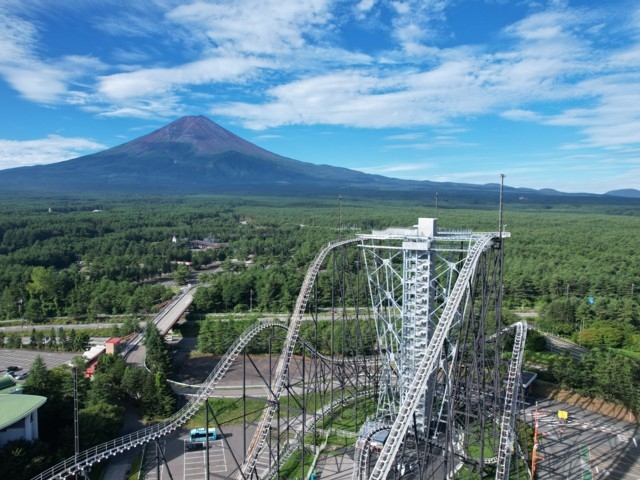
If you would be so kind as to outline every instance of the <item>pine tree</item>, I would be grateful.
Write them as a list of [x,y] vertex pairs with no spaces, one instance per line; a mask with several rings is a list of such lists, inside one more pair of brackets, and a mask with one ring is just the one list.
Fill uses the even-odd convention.
[[40,355],[37,355],[29,371],[29,374],[24,383],[23,389],[25,394],[39,395],[47,397],[50,395],[51,381],[51,375]]
[[160,372],[155,374],[156,397],[157,401],[157,415],[164,417],[168,417],[172,414],[175,407],[175,399],[173,395],[173,392],[165,376]]

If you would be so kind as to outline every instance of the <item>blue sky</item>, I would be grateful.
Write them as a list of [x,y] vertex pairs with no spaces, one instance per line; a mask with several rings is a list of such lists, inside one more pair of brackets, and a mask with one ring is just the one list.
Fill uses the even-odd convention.
[[319,0],[244,0],[214,1],[132,0],[1,0],[0,11],[0,169],[60,161],[109,148],[152,131],[184,115],[204,115],[238,135],[273,152],[302,161],[335,165],[397,178],[474,183],[496,183],[503,172],[507,186],[557,189],[562,191],[602,193],[612,189],[640,187],[640,5],[637,1],[381,0],[341,1]]

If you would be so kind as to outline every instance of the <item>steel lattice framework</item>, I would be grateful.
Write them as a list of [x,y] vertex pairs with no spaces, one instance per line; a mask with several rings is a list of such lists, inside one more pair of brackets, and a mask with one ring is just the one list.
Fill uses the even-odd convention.
[[[438,230],[435,219],[421,219],[414,228],[385,230],[325,244],[309,267],[289,322],[258,322],[239,337],[184,408],[164,422],[89,449],[49,469],[36,478],[62,478],[127,449],[155,440],[180,428],[214,394],[218,383],[235,363],[243,369],[256,368],[246,349],[254,339],[268,334],[271,351],[268,372],[260,372],[268,392],[259,421],[244,419],[245,451],[234,457],[235,467],[230,467],[226,478],[249,479],[287,478],[281,468],[294,453],[300,456],[295,461],[304,464],[312,457],[314,465],[338,417],[348,411],[357,425],[364,425],[355,441],[353,478],[484,478],[509,479],[511,459],[516,446],[515,419],[526,325],[520,324],[505,330],[500,324],[502,255],[505,232],[480,233]],[[372,439],[381,433],[388,436],[381,450],[372,449]],[[510,362],[502,361],[506,341],[513,343]]]
[[[436,219],[420,219],[416,227],[405,229],[390,229],[361,236],[382,360],[379,399],[376,419],[363,426],[358,444],[353,478],[395,478],[409,473],[417,478],[509,478],[509,465],[515,441],[515,402],[520,383],[521,356],[527,329],[521,324],[516,325],[512,363],[506,367],[501,360],[502,345],[510,333],[501,331],[501,299],[502,245],[506,232],[476,233],[469,231],[437,230]],[[369,453],[373,437],[387,431],[383,447],[372,466]],[[500,371],[507,368],[507,377]]]

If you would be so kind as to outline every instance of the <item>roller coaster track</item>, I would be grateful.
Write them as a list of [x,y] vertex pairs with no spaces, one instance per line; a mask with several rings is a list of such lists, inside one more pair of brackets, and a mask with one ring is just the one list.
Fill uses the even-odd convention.
[[438,324],[430,341],[425,354],[408,389],[405,399],[399,410],[383,448],[369,478],[371,480],[381,480],[386,478],[392,468],[393,462],[399,450],[417,406],[421,394],[427,390],[429,376],[437,366],[442,352],[444,342],[453,323],[463,298],[468,292],[469,283],[473,276],[479,259],[484,251],[492,242],[494,238],[499,237],[499,233],[481,235],[469,250],[467,257],[447,302],[443,310]]
[[497,462],[496,480],[503,480],[508,478],[511,455],[515,440],[515,435],[514,428],[517,405],[517,394],[521,380],[521,372],[527,328],[526,322],[518,322],[512,326],[515,330],[515,336],[511,359],[505,389],[504,407],[501,421],[500,438]]
[[354,466],[352,480],[358,480],[363,479],[368,463],[371,444],[373,437],[378,433],[382,431],[389,430],[390,426],[388,425],[378,425],[378,426],[368,431],[366,435],[359,438],[356,444],[354,456]]
[[264,411],[253,438],[248,448],[245,460],[238,473],[238,479],[247,479],[251,477],[255,469],[256,463],[263,449],[266,445],[266,441],[273,418],[278,407],[279,399],[285,386],[288,369],[291,360],[310,293],[316,277],[325,258],[330,251],[340,246],[359,241],[356,237],[327,244],[316,256],[313,262],[307,271],[293,312],[290,321],[286,339],[274,374],[275,382],[269,394],[268,407]]
[[[280,322],[271,321],[258,323],[248,329],[239,336],[191,399],[183,408],[164,421],[87,449],[55,465],[35,476],[32,480],[63,479],[70,475],[83,470],[105,459],[162,437],[174,431],[186,423],[200,408],[212,394],[217,384],[224,376],[238,355],[257,334],[273,326],[282,327]],[[284,350],[281,355],[276,372],[277,383],[270,393],[270,407],[266,410],[249,450],[250,461],[245,463],[245,469],[241,471],[241,478],[250,476],[268,431],[268,427],[273,417],[279,397],[284,387],[287,371],[294,349],[302,319],[315,278],[327,254],[334,248],[357,241],[354,237],[326,245],[317,255],[307,272],[289,326]]]
[[95,446],[81,452],[40,473],[32,480],[57,479],[64,479],[69,475],[80,471],[105,459],[162,437],[176,430],[189,420],[212,394],[217,383],[222,379],[237,356],[254,337],[264,330],[273,327],[284,327],[281,323],[273,321],[255,324],[244,332],[237,339],[192,398],[190,402],[163,422],[144,428],[132,433]]
[[[105,459],[165,436],[184,425],[212,395],[217,384],[225,375],[239,354],[254,337],[264,330],[274,327],[287,329],[284,346],[275,370],[275,380],[269,395],[268,403],[238,474],[238,479],[247,479],[253,476],[258,458],[266,445],[266,439],[282,393],[285,387],[289,366],[297,342],[305,343],[299,337],[299,330],[314,282],[324,260],[330,251],[340,246],[359,241],[356,237],[327,244],[317,255],[307,272],[293,311],[288,327],[277,321],[261,322],[255,324],[240,335],[195,394],[187,405],[164,421],[90,448],[75,455],[40,473],[32,480],[61,479],[83,470]],[[425,391],[429,374],[436,366],[442,351],[444,341],[452,325],[463,297],[467,293],[469,281],[472,277],[481,254],[498,234],[486,234],[479,238],[470,250],[443,313],[407,395],[405,403],[401,407],[370,478],[374,480],[385,478],[388,474],[408,427],[412,414],[416,407],[421,391]],[[498,459],[498,479],[507,478],[510,454],[513,446],[513,418],[515,411],[516,391],[522,359],[521,352],[526,334],[526,325],[517,328],[514,352],[509,371],[509,381],[506,388],[505,407],[501,423],[501,438]],[[325,358],[313,349],[311,345],[306,344],[319,358]],[[364,442],[370,443],[371,434]]]
[[[504,394],[504,407],[500,423],[500,438],[498,455],[492,458],[485,459],[485,464],[497,464],[495,480],[502,480],[508,479],[510,460],[514,445],[515,439],[514,427],[517,404],[517,394],[521,379],[521,372],[527,328],[527,324],[523,321],[509,326],[503,329],[500,334],[515,329],[515,337]],[[378,425],[377,427],[368,431],[366,435],[360,438],[356,445],[352,480],[358,480],[362,479],[367,467],[372,438],[381,431],[388,430],[390,425]],[[498,334],[494,334],[486,340],[493,340]]]

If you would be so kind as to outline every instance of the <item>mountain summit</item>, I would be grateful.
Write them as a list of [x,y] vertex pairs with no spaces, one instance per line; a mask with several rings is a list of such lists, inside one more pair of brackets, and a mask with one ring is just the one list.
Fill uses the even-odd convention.
[[111,150],[128,154],[137,151],[144,151],[157,148],[157,145],[185,144],[190,146],[194,155],[217,155],[232,151],[250,156],[262,156],[279,157],[237,136],[204,116],[185,116],[149,134],[117,147]]
[[0,171],[0,187],[32,191],[106,191],[164,193],[207,193],[221,191],[250,191],[290,186],[300,190],[312,185],[337,187],[353,185],[390,184],[395,185],[400,181],[333,166],[312,164],[283,157],[261,148],[239,137],[203,116],[187,116],[179,119],[155,131],[126,143],[101,152],[53,164]]

